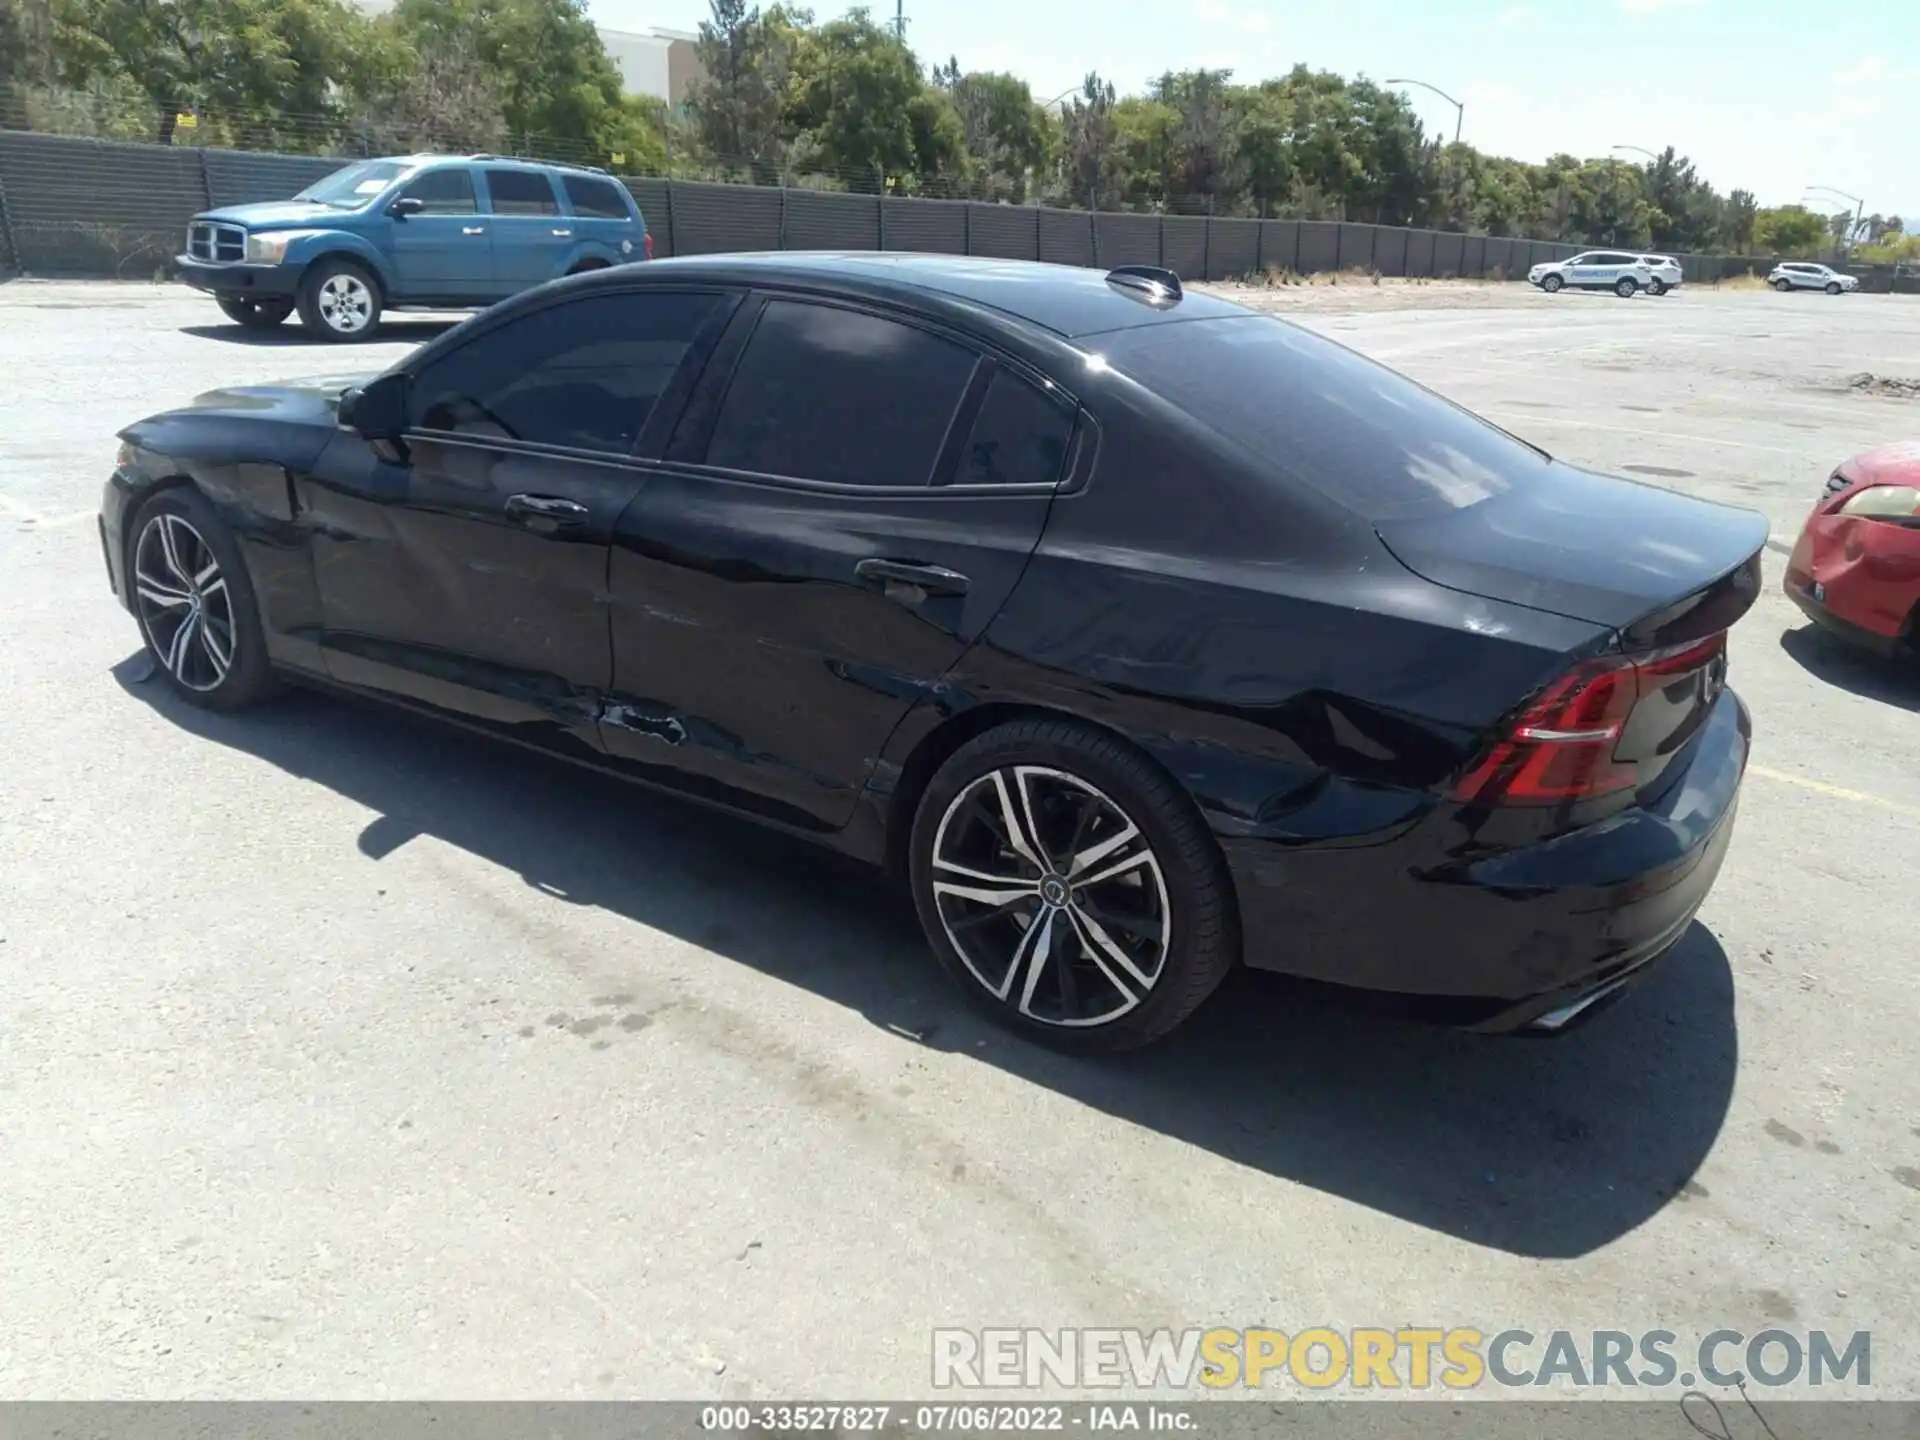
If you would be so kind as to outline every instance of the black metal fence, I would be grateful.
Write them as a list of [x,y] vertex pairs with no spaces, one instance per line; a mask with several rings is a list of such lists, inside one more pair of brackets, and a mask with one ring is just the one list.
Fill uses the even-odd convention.
[[[1532,264],[1572,257],[1580,247],[1562,243],[1338,222],[1099,212],[630,177],[660,256],[789,249],[924,251],[1102,266],[1130,263],[1165,265],[1186,279],[1225,279],[1276,270],[1304,274],[1357,270],[1408,278],[1523,278]],[[286,198],[343,163],[337,159],[128,143],[0,130],[0,269],[50,276],[149,277],[167,272],[193,213],[225,205]],[[1766,270],[1772,261],[1746,257],[1680,256],[1686,278],[1695,283]],[[1911,276],[1895,280],[1890,267],[1883,278],[1863,271],[1863,289],[1920,288]]]

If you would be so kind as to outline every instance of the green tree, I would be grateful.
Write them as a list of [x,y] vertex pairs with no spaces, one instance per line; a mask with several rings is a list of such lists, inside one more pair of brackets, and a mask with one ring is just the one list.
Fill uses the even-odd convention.
[[727,168],[741,167],[762,184],[776,175],[786,156],[788,136],[785,120],[795,29],[778,14],[769,16],[742,0],[711,0],[709,19],[700,25],[695,49],[706,74],[689,93],[688,106],[698,140],[706,153]]
[[912,174],[917,154],[912,104],[927,89],[918,60],[890,29],[875,24],[867,10],[859,7],[806,33],[795,53],[788,116],[807,164],[824,167],[857,191],[877,191],[888,177]]
[[1809,211],[1800,204],[1758,211],[1754,227],[1754,244],[1762,254],[1810,257],[1818,254],[1829,237],[1829,224],[1827,218]]
[[1034,102],[1028,83],[1006,73],[960,72],[956,61],[950,60],[944,69],[935,70],[935,86],[950,97],[961,126],[962,141],[971,163],[980,198],[1025,202],[1032,177],[1046,165],[1050,138],[1045,117]]
[[1059,199],[1068,204],[1086,204],[1096,209],[1112,208],[1125,188],[1126,170],[1119,153],[1115,110],[1118,103],[1115,86],[1091,71],[1084,79],[1080,94],[1069,101],[1062,114],[1063,175]]

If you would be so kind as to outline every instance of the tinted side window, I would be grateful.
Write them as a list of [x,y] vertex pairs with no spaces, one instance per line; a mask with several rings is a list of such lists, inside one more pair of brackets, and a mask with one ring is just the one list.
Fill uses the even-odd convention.
[[487,169],[486,175],[494,213],[502,215],[551,215],[560,213],[550,182],[545,175],[537,172],[501,169]]
[[473,214],[477,209],[474,189],[470,175],[465,170],[443,169],[422,174],[405,186],[401,195],[424,202],[423,214]]
[[803,302],[774,301],[767,305],[731,381],[709,445],[707,464],[750,472],[859,485],[928,485],[952,419],[977,361],[971,351],[919,329],[866,314]]
[[625,201],[623,188],[608,180],[567,174],[563,179],[563,184],[573,211],[577,216],[628,219],[632,215]]
[[1072,414],[1031,385],[1004,370],[995,371],[951,483],[1004,485],[1051,484],[1059,480],[1073,426]]
[[482,439],[508,439],[627,453],[719,298],[711,295],[626,294],[571,301],[527,314],[434,361],[414,379],[410,405],[412,425]]
[[1251,316],[1139,327],[1104,337],[1107,363],[1219,433],[1256,461],[1313,487],[1370,520],[1383,521],[1465,508],[1530,480],[1551,463],[1541,453],[1400,375],[1344,347],[1274,318]]

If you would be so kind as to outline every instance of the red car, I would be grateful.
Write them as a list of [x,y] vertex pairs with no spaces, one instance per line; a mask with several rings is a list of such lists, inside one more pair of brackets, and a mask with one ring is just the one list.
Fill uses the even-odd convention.
[[1843,462],[1830,476],[1824,496],[1806,522],[1788,562],[1784,589],[1806,614],[1825,630],[1885,656],[1920,648],[1915,612],[1920,609],[1920,442],[1901,442],[1866,451]]

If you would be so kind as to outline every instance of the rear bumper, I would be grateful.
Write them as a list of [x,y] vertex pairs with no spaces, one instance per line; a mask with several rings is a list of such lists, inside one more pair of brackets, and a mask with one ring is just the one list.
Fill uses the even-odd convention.
[[1748,711],[1729,690],[1718,701],[1683,772],[1651,803],[1531,846],[1472,859],[1472,831],[1458,815],[1433,814],[1391,839],[1343,847],[1285,847],[1266,840],[1222,839],[1239,898],[1247,964],[1401,999],[1425,1017],[1481,1031],[1560,1032],[1629,989],[1683,936],[1716,879],[1730,841],[1751,735]]
[[179,277],[192,288],[220,297],[262,299],[292,299],[296,293],[304,267],[296,265],[208,264],[185,255],[175,256],[174,265]]

